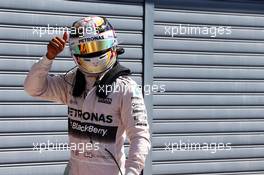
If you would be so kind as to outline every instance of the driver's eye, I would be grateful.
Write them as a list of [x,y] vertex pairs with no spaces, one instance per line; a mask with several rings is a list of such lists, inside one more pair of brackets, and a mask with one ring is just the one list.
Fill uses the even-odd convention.
[[106,55],[106,54],[102,55],[98,58],[100,59],[104,58]]
[[91,59],[86,57],[84,57],[84,60],[87,61],[91,61]]

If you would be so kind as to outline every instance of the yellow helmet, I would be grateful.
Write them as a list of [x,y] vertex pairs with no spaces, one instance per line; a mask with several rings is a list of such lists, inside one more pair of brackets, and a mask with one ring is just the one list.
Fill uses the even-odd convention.
[[112,67],[116,61],[117,55],[117,40],[116,35],[111,25],[106,18],[97,16],[89,16],[91,17],[86,17],[74,22],[70,32],[69,43],[71,53],[76,64],[80,70],[90,74],[95,74],[103,72]]

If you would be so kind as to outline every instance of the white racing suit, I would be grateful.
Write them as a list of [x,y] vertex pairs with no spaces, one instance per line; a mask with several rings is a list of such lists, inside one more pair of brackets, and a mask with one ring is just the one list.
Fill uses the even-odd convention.
[[[68,118],[69,146],[71,151],[71,155],[69,163],[70,175],[120,175],[117,163],[120,167],[123,175],[139,175],[144,166],[146,156],[150,148],[149,128],[147,120],[147,115],[142,94],[137,87],[136,83],[129,76],[121,76],[116,79],[114,88],[116,88],[113,92],[109,94],[107,98],[100,98],[96,96],[94,83],[97,78],[93,77],[85,76],[86,82],[86,90],[81,97],[72,97],[72,86],[75,77],[76,71],[72,71],[65,77],[62,75],[56,75],[48,74],[52,64],[52,60],[48,60],[45,56],[33,65],[24,82],[24,88],[26,92],[32,96],[51,101],[59,102],[68,106]],[[124,142],[127,135],[130,145],[127,160],[124,153]],[[110,152],[116,160],[111,157]]]

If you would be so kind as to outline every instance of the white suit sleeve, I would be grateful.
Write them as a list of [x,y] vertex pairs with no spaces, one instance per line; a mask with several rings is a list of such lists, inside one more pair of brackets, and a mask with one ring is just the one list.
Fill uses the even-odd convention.
[[143,168],[144,168],[145,162],[146,157],[150,149],[150,138],[149,127],[147,119],[147,114],[144,102],[141,91],[137,86],[136,83],[132,83],[129,88],[130,89],[123,94],[121,110],[121,115],[122,121],[126,129],[127,136],[130,143],[129,153],[125,165],[126,170],[125,175],[139,175]]
[[34,97],[37,97],[41,99],[58,102],[59,103],[66,104],[67,102],[67,85],[65,81],[64,80],[62,75],[58,75],[48,74],[51,68],[52,64],[53,61],[48,59],[44,56],[32,66],[24,82],[24,88],[26,92],[30,95]]

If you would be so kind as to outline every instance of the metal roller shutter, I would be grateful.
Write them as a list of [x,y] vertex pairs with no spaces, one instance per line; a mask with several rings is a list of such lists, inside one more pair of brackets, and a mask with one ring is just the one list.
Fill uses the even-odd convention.
[[[89,15],[103,15],[109,18],[112,25],[116,28],[119,40],[126,50],[125,54],[121,56],[122,63],[132,69],[134,79],[140,84],[148,85],[152,83],[159,86],[165,85],[167,92],[144,96],[148,110],[153,133],[152,138],[153,149],[151,153],[152,165],[148,162],[145,174],[149,175],[151,167],[153,175],[191,175],[251,175],[264,174],[264,146],[263,113],[264,95],[263,56],[264,36],[263,32],[264,6],[262,2],[255,0],[179,0],[175,1],[167,0],[138,0],[131,2],[127,0],[112,1],[108,0],[84,0],[74,1],[52,0],[11,0],[0,2],[0,129],[0,174],[7,175],[61,175],[69,156],[67,151],[48,151],[40,153],[32,150],[33,143],[47,142],[62,143],[67,142],[66,106],[39,100],[28,96],[23,90],[22,85],[26,74],[35,60],[45,53],[47,43],[53,35],[44,34],[40,37],[33,33],[33,27],[62,26],[68,26],[78,18]],[[172,28],[180,24],[195,27],[207,27],[218,26],[231,27],[232,34],[212,37],[208,34],[199,35],[195,34],[183,34],[172,37],[167,33],[165,27]],[[179,144],[180,141],[186,143],[204,144],[215,143],[231,143],[231,150],[214,152],[201,150],[185,151],[167,150],[169,144]],[[55,61],[52,68],[52,72],[61,73],[69,69],[74,65],[70,57],[69,51],[66,49]]]
[[[154,84],[166,85],[166,92],[153,94],[153,121],[152,126],[153,138],[152,164],[153,174],[158,175],[208,174],[213,175],[232,174],[243,175],[264,174],[264,130],[263,123],[264,119],[263,110],[264,100],[263,96],[264,88],[263,56],[264,52],[263,27],[264,27],[263,2],[253,1],[184,0],[170,1],[155,1],[154,52]],[[207,34],[202,35],[181,33],[172,37],[167,30],[180,25],[184,26],[207,27],[218,26],[231,27],[232,34],[212,37]],[[215,152],[198,149],[190,151],[172,151],[172,143],[175,147],[182,142],[182,149],[186,148],[183,143],[190,144],[194,143],[201,145],[215,143],[231,143],[231,150],[219,150]]]
[[[67,142],[67,127],[66,106],[40,100],[30,97],[24,92],[22,87],[25,76],[34,62],[42,56],[46,50],[46,44],[54,35],[43,34],[41,37],[34,33],[34,27],[47,27],[48,24],[55,27],[71,26],[72,22],[84,16],[93,15],[103,15],[107,17],[115,28],[120,42],[124,47],[126,51],[121,57],[121,62],[133,70],[133,77],[140,85],[142,82],[142,59],[143,55],[142,51],[143,37],[143,5],[141,1],[136,1],[132,3],[127,1],[74,1],[52,0],[11,0],[0,2],[0,89],[0,141],[0,175],[62,175],[65,166],[70,154],[66,151],[48,151],[40,153],[32,150],[33,143],[40,142],[47,143],[48,140],[54,143],[63,143]],[[64,52],[57,58],[52,67],[52,72],[61,73],[66,71],[75,65],[70,57],[68,47]]]

